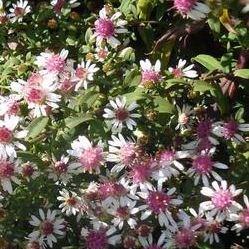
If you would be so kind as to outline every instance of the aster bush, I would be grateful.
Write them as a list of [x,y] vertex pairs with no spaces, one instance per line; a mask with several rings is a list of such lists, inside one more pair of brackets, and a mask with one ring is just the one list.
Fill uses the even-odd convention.
[[103,249],[114,248],[137,249],[178,249],[191,248],[208,249],[249,248],[249,202],[248,198],[249,152],[249,2],[245,0],[81,0],[54,0],[50,1],[30,0],[0,0],[0,233],[0,248],[44,249],[48,248],[63,249]]

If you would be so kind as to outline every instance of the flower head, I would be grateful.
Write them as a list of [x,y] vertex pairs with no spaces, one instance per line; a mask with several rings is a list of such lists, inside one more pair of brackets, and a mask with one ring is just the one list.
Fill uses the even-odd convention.
[[194,78],[198,77],[197,71],[193,70],[194,65],[192,64],[186,67],[185,66],[187,62],[184,60],[180,59],[176,68],[172,68],[172,67],[169,68],[169,72],[176,78],[180,78],[185,77],[190,78]]
[[31,12],[31,9],[29,5],[27,0],[18,0],[16,4],[12,4],[12,8],[9,9],[10,12],[9,17],[12,23],[13,22],[22,22],[24,16],[30,12]]

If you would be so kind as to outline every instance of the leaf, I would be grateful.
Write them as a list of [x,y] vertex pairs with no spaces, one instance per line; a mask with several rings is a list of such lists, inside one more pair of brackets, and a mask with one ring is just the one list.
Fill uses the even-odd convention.
[[169,102],[168,100],[163,98],[159,96],[157,96],[154,100],[154,102],[157,107],[154,109],[160,113],[170,113],[170,114],[174,113],[175,109],[174,105]]
[[84,122],[86,122],[93,119],[93,118],[91,114],[82,114],[77,116],[71,117],[69,117],[65,119],[65,123],[67,127],[71,129],[75,127]]
[[249,79],[249,69],[237,69],[239,70],[235,70],[234,75],[241,78],[245,79]]
[[219,61],[217,60],[213,57],[209,55],[203,54],[201,54],[193,58],[196,61],[202,65],[210,71],[217,70],[223,71],[223,68]]
[[217,90],[215,89],[217,88],[213,85],[205,81],[197,80],[196,80],[194,84],[193,89],[195,91],[199,91],[197,92],[203,93],[207,91]]
[[220,33],[220,26],[221,28],[220,22],[218,18],[214,16],[212,16],[212,17],[208,19],[208,22],[210,29],[217,33]]
[[39,117],[37,118],[31,122],[29,126],[27,127],[28,133],[26,139],[30,139],[30,138],[32,139],[38,136],[45,128],[49,120],[49,118],[47,117]]
[[167,85],[166,85],[165,89],[168,89],[173,86],[178,85],[184,85],[189,83],[187,82],[183,79],[168,79],[170,80],[166,80]]
[[141,81],[141,72],[140,74],[137,70],[133,70],[129,72],[126,75],[123,83],[125,84],[123,85],[134,86],[138,86]]
[[29,161],[34,162],[40,165],[43,165],[43,161],[39,158],[41,157],[35,156],[37,155],[30,153],[32,152],[24,151],[19,151],[17,152],[18,158],[24,159],[22,160],[27,161]]

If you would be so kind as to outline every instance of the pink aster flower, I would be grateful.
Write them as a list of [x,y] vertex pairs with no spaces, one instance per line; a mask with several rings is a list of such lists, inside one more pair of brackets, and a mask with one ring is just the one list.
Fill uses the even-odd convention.
[[94,75],[99,69],[100,68],[96,67],[96,64],[91,64],[91,61],[87,60],[89,61],[84,62],[83,60],[78,66],[75,71],[75,75],[74,80],[76,82],[75,91],[78,91],[80,87],[84,86],[84,89],[87,89],[89,81],[93,81],[93,77]]
[[197,230],[199,229],[200,225],[201,224],[192,225],[190,217],[183,211],[181,209],[178,215],[178,216],[180,220],[178,224],[174,228],[174,229],[170,231],[168,230],[165,231],[167,244],[166,242],[167,249],[168,248],[176,248],[178,249],[191,248],[195,246],[197,242],[197,237],[198,235]]
[[142,211],[141,220],[145,220],[146,219],[151,215],[155,215],[158,219],[160,226],[165,226],[172,229],[177,225],[172,216],[171,209],[171,208],[175,207],[181,204],[182,200],[178,198],[174,198],[173,194],[175,193],[176,189],[177,188],[172,188],[170,189],[166,192],[163,190],[161,185],[159,185],[157,189],[153,188],[153,190],[151,190],[143,189],[141,192],[137,193],[140,197],[144,199],[145,203],[145,204],[139,207],[139,210]]
[[121,44],[119,40],[115,37],[119,34],[128,32],[128,30],[123,26],[127,24],[127,22],[118,18],[122,15],[119,11],[110,17],[107,7],[105,7],[100,10],[99,15],[99,19],[96,20],[94,24],[95,26],[95,31],[93,37],[97,37],[96,38],[97,45],[101,46],[102,42],[105,41],[110,44],[113,48],[115,48]]
[[8,96],[0,96],[0,116],[9,115],[18,115],[18,114],[20,110],[20,96],[15,94],[11,94]]
[[5,115],[3,120],[0,120],[0,157],[6,158],[7,156],[12,157],[17,157],[16,150],[16,148],[23,150],[26,150],[26,148],[23,144],[18,141],[18,139],[24,138],[27,134],[27,130],[18,131],[17,129],[20,119],[19,117],[15,116],[11,116]]
[[25,162],[27,163],[23,163],[19,169],[19,173],[23,176],[22,177],[28,181],[36,179],[40,174],[39,170],[38,169],[37,165],[34,165],[36,164],[29,162]]
[[195,20],[200,20],[206,18],[208,13],[210,12],[210,8],[205,4],[200,1],[196,0],[174,0],[174,7],[181,15],[185,17],[185,16]]
[[169,72],[176,78],[180,78],[184,77],[189,78],[194,78],[198,77],[197,71],[193,70],[194,64],[188,65],[190,66],[185,67],[186,63],[187,63],[186,60],[184,60],[180,59],[176,68],[169,67]]
[[63,155],[60,160],[57,160],[53,161],[51,165],[49,166],[48,171],[49,172],[48,177],[49,179],[53,179],[54,181],[58,181],[63,183],[65,185],[67,184],[69,180],[74,176],[72,175],[76,175],[80,173],[79,169],[79,165],[75,164],[69,164],[69,157],[66,157]]
[[230,214],[228,220],[237,223],[230,229],[232,230],[236,230],[236,232],[240,232],[241,230],[249,228],[249,202],[248,197],[244,195],[243,197],[244,201],[246,207],[245,208],[241,208],[238,213],[234,213]]
[[58,89],[58,84],[54,82],[55,78],[50,75],[33,74],[28,80],[27,82],[23,80],[18,79],[17,82],[12,82],[11,85],[12,90],[18,93],[21,98],[24,98],[28,105],[28,108],[32,110],[32,115],[35,117],[44,116],[48,115],[50,109],[55,109],[59,107],[58,103],[62,97],[54,92]]
[[13,159],[6,159],[0,158],[0,182],[4,191],[6,191],[10,194],[12,194],[13,190],[12,186],[12,182],[17,183],[15,184],[20,184],[20,182],[16,176],[18,172],[18,161],[14,161]]
[[90,229],[83,228],[81,232],[81,234],[85,239],[85,244],[87,249],[108,249],[110,244],[114,246],[120,242],[121,240],[121,235],[117,234],[116,233],[116,228],[113,227],[109,228],[109,229],[100,225],[99,226],[95,225],[94,229],[90,230]]
[[113,172],[117,172],[121,171],[124,167],[128,167],[132,163],[136,156],[137,152],[137,148],[135,143],[130,140],[125,140],[123,136],[119,133],[117,137],[113,135],[112,136],[112,140],[108,141],[109,145],[109,152],[107,157],[107,161],[116,163],[114,167],[112,167],[111,171]]
[[47,52],[43,52],[38,56],[36,58],[35,64],[39,67],[41,74],[45,75],[48,74],[56,75],[56,76],[63,71],[66,65],[66,59],[68,55],[68,50],[62,49],[62,50],[59,55],[49,51]]
[[93,146],[91,142],[84,136],[79,136],[77,140],[73,141],[71,145],[72,149],[73,150],[68,150],[68,153],[72,156],[77,158],[78,162],[74,163],[77,165],[81,166],[83,171],[83,172],[87,172],[92,173],[94,172],[98,174],[100,173],[100,168],[103,164],[105,160],[104,158],[104,154],[101,143],[95,146]]
[[107,47],[98,47],[94,50],[96,51],[95,58],[100,62],[106,61],[105,60],[108,56],[109,55],[109,51]]
[[124,126],[125,123],[129,130],[133,130],[133,127],[137,125],[137,123],[132,119],[140,117],[140,115],[136,113],[130,113],[134,110],[139,106],[134,102],[129,105],[128,105],[125,97],[116,97],[115,101],[111,100],[109,104],[110,108],[105,108],[104,111],[103,117],[107,119],[106,122],[109,127],[111,127],[112,131],[118,133],[116,132],[121,132]]
[[159,182],[162,183],[173,176],[177,176],[178,174],[184,170],[184,168],[183,164],[178,161],[189,157],[190,155],[188,151],[178,151],[168,150],[164,150],[160,152],[159,152],[157,156],[156,157],[158,165],[158,170],[153,171],[153,178]]
[[249,130],[249,124],[240,124],[234,121],[235,120],[231,120],[225,123],[219,122],[218,122],[214,125],[216,125],[213,130],[213,131],[217,136],[222,137],[227,140],[230,140],[238,144],[246,141],[244,139],[239,133],[240,132],[248,132]]
[[24,16],[30,12],[31,12],[31,8],[28,4],[28,1],[24,0],[18,0],[16,4],[12,4],[12,8],[9,9],[10,13],[9,15],[8,15],[12,23],[13,22],[22,22]]
[[210,211],[210,215],[213,216],[217,214],[218,215],[222,215],[225,219],[229,214],[234,213],[241,209],[241,205],[235,201],[235,197],[239,195],[242,191],[242,189],[238,189],[237,191],[234,185],[227,186],[227,182],[223,180],[220,186],[219,185],[217,181],[212,182],[212,188],[210,187],[203,187],[200,193],[211,198],[211,200],[203,202],[200,205],[201,210],[206,211]]
[[63,236],[65,233],[65,221],[59,217],[55,217],[57,216],[57,212],[55,210],[51,211],[49,208],[46,214],[44,212],[41,208],[39,211],[40,218],[35,217],[37,216],[31,215],[31,221],[29,221],[30,224],[38,229],[31,233],[30,233],[28,237],[32,240],[37,240],[41,239],[51,248],[53,248],[53,243],[57,243],[57,239],[56,236]]
[[161,72],[161,63],[158,59],[155,64],[156,65],[152,65],[150,61],[147,59],[145,60],[140,60],[140,64],[142,71],[142,77],[140,85],[143,86],[149,86],[153,85],[157,83],[162,79]]
[[214,171],[214,168],[223,169],[228,169],[228,166],[222,163],[218,162],[214,162],[212,159],[211,154],[203,154],[195,156],[192,162],[192,167],[189,168],[186,173],[191,177],[195,176],[194,177],[194,183],[196,186],[199,182],[200,178],[201,178],[204,185],[205,186],[209,186],[209,182],[208,178],[212,176],[215,180],[220,181],[222,181],[222,179],[219,175],[219,174]]
[[181,110],[179,106],[175,106],[177,107],[178,115],[178,123],[176,127],[175,128],[176,130],[180,129],[182,131],[192,128],[190,126],[192,123],[191,116],[194,112],[194,111],[191,107],[187,105],[183,105]]

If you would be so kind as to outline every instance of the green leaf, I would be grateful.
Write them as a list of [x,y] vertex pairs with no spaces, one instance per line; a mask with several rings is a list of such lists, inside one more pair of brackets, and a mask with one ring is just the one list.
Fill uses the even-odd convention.
[[223,68],[219,61],[217,60],[213,57],[209,55],[203,54],[201,54],[193,58],[196,61],[202,65],[210,71],[217,70],[223,71]]
[[237,69],[239,70],[235,70],[234,75],[241,78],[245,79],[249,79],[249,69]]
[[210,18],[209,17],[208,22],[210,29],[217,33],[220,33],[220,27],[221,27],[219,19],[216,17],[214,16]]
[[141,81],[141,72],[140,74],[137,70],[133,70],[129,72],[126,75],[123,83],[125,84],[123,85],[134,86],[138,86]]
[[124,94],[123,96],[126,97],[127,103],[130,104],[135,101],[136,101],[146,98],[146,95],[148,94],[145,93],[143,88],[138,87],[135,91]]
[[193,90],[195,91],[199,91],[197,92],[203,93],[207,91],[217,90],[216,89],[216,87],[214,85],[207,82],[206,81],[196,80],[194,83]]
[[170,80],[166,80],[167,85],[166,85],[165,89],[168,89],[173,86],[178,85],[184,85],[189,83],[185,80],[183,79],[168,79]]
[[168,100],[163,98],[159,96],[157,96],[156,98],[155,96],[154,102],[157,107],[154,109],[160,113],[168,113],[173,114],[175,110],[175,106],[168,101]]
[[30,139],[30,138],[32,139],[38,136],[45,128],[46,127],[49,120],[49,118],[47,117],[39,117],[37,118],[31,122],[29,126],[27,127],[28,131],[28,133],[26,139]]
[[65,121],[66,126],[71,129],[75,127],[84,122],[86,122],[93,119],[92,115],[88,113],[89,114],[82,114],[77,116],[71,117],[66,118]]

